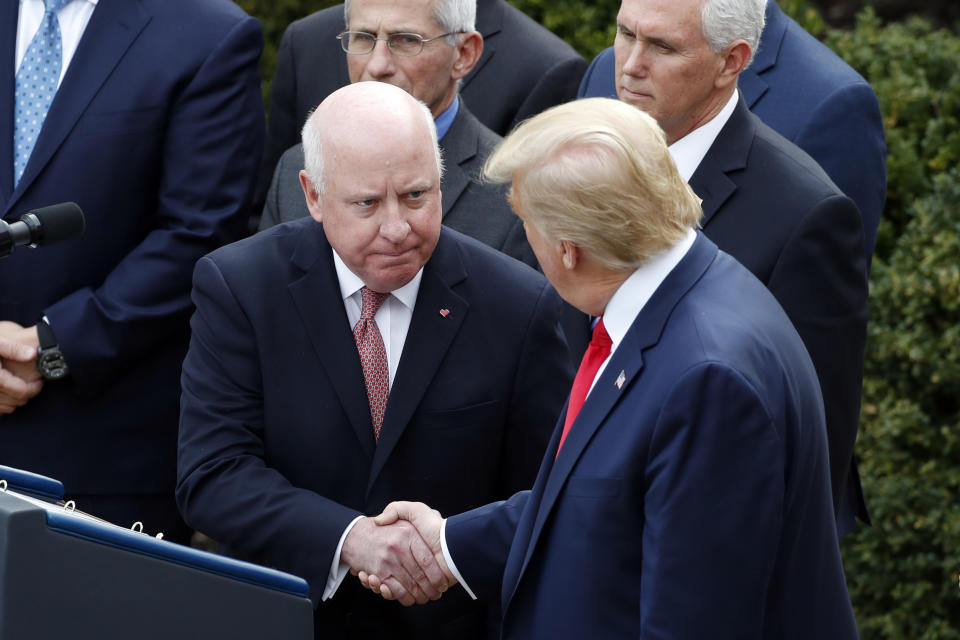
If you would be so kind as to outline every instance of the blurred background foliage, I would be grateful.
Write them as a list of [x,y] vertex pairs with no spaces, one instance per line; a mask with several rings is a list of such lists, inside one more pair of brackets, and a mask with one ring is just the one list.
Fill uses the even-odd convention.
[[[842,548],[850,592],[863,639],[960,640],[960,592],[957,585],[960,562],[960,247],[960,42],[954,25],[960,17],[960,2],[951,0],[779,0],[782,8],[865,76],[877,92],[885,122],[888,150],[888,196],[871,275],[871,316],[867,346],[861,430],[857,446],[863,482],[874,524],[844,538]],[[512,0],[513,4],[561,36],[588,59],[611,43],[619,0]],[[276,62],[276,49],[289,22],[334,3],[329,0],[237,0],[238,4],[261,21],[267,42],[262,61],[265,98]]]

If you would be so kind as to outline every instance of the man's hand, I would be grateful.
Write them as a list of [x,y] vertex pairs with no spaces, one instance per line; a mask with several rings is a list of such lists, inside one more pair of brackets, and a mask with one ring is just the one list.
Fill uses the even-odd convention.
[[0,414],[9,414],[39,393],[43,385],[42,376],[35,366],[39,341],[35,327],[25,328],[14,322],[0,321]]
[[405,606],[438,599],[450,584],[445,574],[438,565],[433,552],[423,540],[413,525],[407,522],[399,521],[390,526],[377,526],[372,518],[363,518],[356,523],[347,536],[341,550],[341,560],[349,565],[353,574],[370,574],[378,576],[378,585],[383,584],[391,599],[397,599]]
[[[382,527],[394,527],[407,521],[414,526],[433,555],[434,562],[444,575],[448,587],[455,584],[456,580],[450,571],[443,555],[441,543],[441,530],[443,519],[439,512],[422,503],[404,502],[392,502],[373,522]],[[364,586],[381,595],[388,600],[397,599],[402,602],[406,594],[397,591],[396,583],[375,572],[359,571],[357,574]]]

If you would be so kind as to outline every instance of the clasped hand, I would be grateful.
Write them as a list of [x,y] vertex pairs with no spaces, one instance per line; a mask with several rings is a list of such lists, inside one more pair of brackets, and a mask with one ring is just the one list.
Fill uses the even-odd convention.
[[396,502],[389,505],[377,518],[363,518],[357,522],[345,539],[341,552],[341,560],[349,565],[351,572],[359,578],[365,587],[389,600],[397,600],[405,606],[424,603],[437,599],[456,582],[443,557],[440,539],[443,519],[438,512],[421,503]]

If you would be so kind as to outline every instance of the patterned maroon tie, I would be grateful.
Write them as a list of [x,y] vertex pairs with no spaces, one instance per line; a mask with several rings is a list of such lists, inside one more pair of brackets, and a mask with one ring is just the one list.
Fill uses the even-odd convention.
[[592,338],[584,355],[572,386],[563,430],[557,451],[557,456],[579,412],[584,404],[593,381],[601,365],[610,354],[612,343],[601,318],[594,327]]
[[375,292],[365,286],[361,288],[362,304],[361,317],[353,329],[353,334],[357,345],[367,392],[375,438],[378,440],[382,424],[389,393],[389,371],[385,349],[381,334],[374,319],[376,312],[390,294]]

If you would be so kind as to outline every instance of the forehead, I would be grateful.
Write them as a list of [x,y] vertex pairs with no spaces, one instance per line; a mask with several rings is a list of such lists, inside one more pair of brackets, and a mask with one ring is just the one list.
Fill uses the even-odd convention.
[[623,25],[639,34],[661,37],[672,36],[679,38],[690,38],[701,34],[701,23],[700,14],[703,0],[623,0],[617,18],[618,23]]
[[432,11],[433,5],[433,0],[352,0],[350,8],[350,28],[354,30],[361,29],[372,31],[381,30],[385,32],[411,31],[436,26]]
[[366,126],[351,126],[347,124],[328,140],[324,146],[325,162],[329,172],[331,186],[341,185],[352,189],[363,185],[382,184],[384,180],[401,183],[404,187],[419,182],[430,182],[417,186],[424,187],[430,186],[438,180],[439,175],[431,137],[425,126],[418,122],[398,124],[366,122]]

